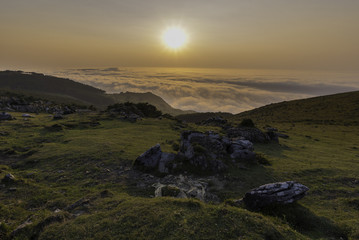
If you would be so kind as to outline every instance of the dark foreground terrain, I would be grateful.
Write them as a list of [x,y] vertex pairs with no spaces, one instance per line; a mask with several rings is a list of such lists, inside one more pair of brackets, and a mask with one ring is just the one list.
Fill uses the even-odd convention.
[[[167,115],[163,116],[137,113],[136,116],[112,111],[78,111],[81,107],[74,107],[74,112],[55,117],[55,113],[37,113],[9,112],[15,120],[0,120],[0,239],[359,239],[359,129],[358,120],[359,92],[354,92],[317,98],[286,102],[268,106],[234,116],[226,115],[219,119],[211,115],[212,120],[195,123],[183,122]],[[229,168],[219,172],[204,172],[197,169],[183,169],[171,173],[145,172],[132,168],[136,158],[151,147],[159,143],[163,152],[177,153],[181,142],[180,137],[185,130],[212,131],[226,137],[229,128],[243,123],[243,119],[252,119],[257,129],[274,128],[287,138],[279,138],[279,142],[273,141],[254,143],[254,151],[257,155],[256,160],[233,162],[228,159],[222,159]],[[272,206],[257,210],[250,210],[239,200],[250,190],[266,183],[289,181],[297,181],[310,189],[304,198],[292,204]],[[155,191],[157,185],[173,181],[199,183],[206,185],[206,194],[214,197],[205,201],[199,197],[177,198],[171,192],[176,188],[168,188],[168,193],[159,198]],[[200,154],[204,148],[198,147]]]

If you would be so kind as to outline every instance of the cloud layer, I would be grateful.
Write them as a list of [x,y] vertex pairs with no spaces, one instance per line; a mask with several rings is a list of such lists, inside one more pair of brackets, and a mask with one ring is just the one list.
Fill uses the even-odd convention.
[[129,92],[151,92],[161,97],[173,107],[188,110],[193,110],[201,112],[210,111],[217,111],[237,113],[248,110],[271,103],[328,94],[358,90],[359,86],[357,75],[353,74],[306,72],[296,72],[280,71],[211,69],[147,68],[106,68],[104,69],[74,69],[48,73],[54,75],[68,78],[103,89],[109,93]]

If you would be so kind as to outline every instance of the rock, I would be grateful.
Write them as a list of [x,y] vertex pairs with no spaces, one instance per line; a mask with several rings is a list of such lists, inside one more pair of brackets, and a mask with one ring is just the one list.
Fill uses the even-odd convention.
[[244,149],[246,149],[252,151],[254,150],[253,143],[251,141],[247,140],[237,139],[238,140],[233,140],[231,143],[231,147],[235,146],[235,148]]
[[12,183],[16,181],[16,179],[11,173],[7,173],[9,174],[6,174],[2,180],[3,183]]
[[246,149],[242,150],[234,150],[232,154],[230,155],[232,159],[249,160],[255,160],[256,158],[256,154],[253,152]]
[[33,118],[33,116],[29,114],[22,114],[22,117],[25,118]]
[[279,141],[277,133],[272,131],[268,131],[270,132],[266,132],[267,136],[269,137],[271,141],[276,142],[278,143]]
[[141,119],[141,116],[140,116],[136,114],[132,113],[133,114],[129,114],[127,117],[127,119],[131,122],[136,122],[136,121]]
[[134,165],[135,168],[139,168],[139,169],[147,171],[150,170],[156,170],[158,166],[161,159],[162,153],[160,146],[160,144],[157,144],[142,154],[135,160]]
[[202,201],[207,201],[218,202],[219,200],[217,196],[208,192],[207,189],[208,184],[206,180],[202,179],[196,179],[189,176],[185,176],[181,175],[177,176],[169,175],[164,178],[160,180],[161,181],[152,185],[155,187],[155,197],[169,196],[179,198],[196,198]]
[[13,120],[13,118],[9,113],[3,112],[1,113],[0,114],[0,120]]
[[286,139],[290,138],[289,137],[289,136],[285,134],[277,132],[278,133],[276,133],[278,137]]
[[268,143],[270,140],[269,136],[257,128],[251,127],[239,127],[237,128],[231,128],[227,130],[227,136],[230,138],[242,138],[250,141],[256,143]]
[[254,150],[253,145],[253,143],[248,140],[244,140],[238,139],[232,141],[229,150],[230,156],[232,159],[243,160],[254,160],[256,156],[256,154],[252,151]]
[[275,128],[267,126],[268,127],[264,127],[264,129],[268,132],[277,132],[278,130],[279,129]]
[[292,181],[285,182],[280,182],[267,184],[251,190],[251,191],[246,193],[243,199],[244,202],[248,208],[254,210],[258,210],[266,206],[277,204],[286,204],[291,203],[300,199],[304,197],[309,188],[299,183]]
[[158,166],[158,171],[162,173],[169,173],[169,169],[168,168],[169,163],[170,163],[175,160],[176,154],[170,153],[168,153],[162,152],[161,158],[160,158]]
[[57,113],[53,116],[53,120],[60,120],[64,118],[62,114]]
[[220,172],[228,167],[219,159],[224,157],[227,153],[227,151],[229,140],[222,141],[222,137],[212,132],[204,133],[193,131],[184,131],[181,136],[180,153],[184,155],[188,159],[190,164],[204,171]]

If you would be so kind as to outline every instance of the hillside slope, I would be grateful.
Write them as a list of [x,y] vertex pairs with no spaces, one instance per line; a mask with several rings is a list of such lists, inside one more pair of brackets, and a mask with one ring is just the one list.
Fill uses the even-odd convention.
[[142,93],[124,92],[126,93],[121,92],[123,93],[116,94],[112,94],[110,95],[115,102],[131,102],[135,103],[144,102],[148,102],[155,106],[163,112],[168,113],[175,116],[177,115],[189,113],[194,113],[194,111],[185,111],[178,109],[173,108],[166,102],[160,97],[150,92]]
[[136,103],[143,102],[147,102],[155,106],[164,113],[175,115],[190,113],[194,111],[181,111],[183,110],[173,108],[160,97],[150,93],[131,93],[129,92],[117,94],[106,94],[103,90],[68,79],[60,78],[37,73],[25,73],[21,71],[2,71],[0,74],[0,90],[6,91],[10,91],[27,95],[50,99],[63,103],[74,102],[80,104],[93,105],[98,108],[103,109],[109,105],[119,102],[124,102],[128,101]]
[[250,118],[257,122],[261,122],[265,121],[270,122],[309,122],[326,124],[353,125],[359,125],[359,91],[350,92],[304,99],[282,102],[268,105],[252,110],[235,115],[233,119]]

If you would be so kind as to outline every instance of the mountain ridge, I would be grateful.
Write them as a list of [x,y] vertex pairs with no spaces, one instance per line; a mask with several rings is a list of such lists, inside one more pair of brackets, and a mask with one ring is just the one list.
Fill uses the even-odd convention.
[[152,93],[135,93],[129,92],[114,94],[108,94],[103,90],[65,78],[50,76],[39,73],[31,72],[27,73],[22,71],[0,71],[0,90],[21,93],[27,95],[34,95],[68,103],[73,102],[89,105],[93,105],[100,109],[104,109],[109,105],[119,102],[123,102],[130,101],[135,103],[146,102],[155,106],[164,113],[175,115],[191,113],[195,111],[185,111],[178,109],[172,107],[160,97]]

